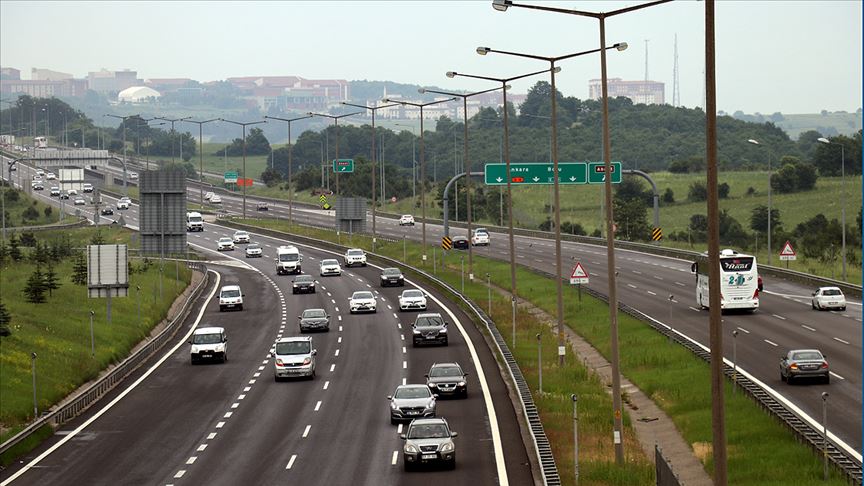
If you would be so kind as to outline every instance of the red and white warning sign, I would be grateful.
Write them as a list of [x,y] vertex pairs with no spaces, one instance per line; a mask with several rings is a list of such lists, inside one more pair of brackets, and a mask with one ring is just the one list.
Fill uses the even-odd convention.
[[577,262],[571,273],[570,280],[570,284],[589,284],[589,275],[581,264],[581,262]]
[[792,260],[792,261],[796,260],[797,255],[792,246],[790,242],[787,240],[784,245],[780,252],[779,257],[781,261],[787,260]]

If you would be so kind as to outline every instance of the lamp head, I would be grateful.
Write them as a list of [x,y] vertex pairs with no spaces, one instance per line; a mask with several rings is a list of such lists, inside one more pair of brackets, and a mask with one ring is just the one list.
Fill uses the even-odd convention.
[[418,89],[418,93],[422,94],[426,93],[426,89],[421,87],[421,88]]
[[310,111],[311,112],[307,112],[307,115],[312,116],[314,116],[314,113]]
[[507,0],[493,0],[492,4],[493,8],[497,11],[503,12],[506,11],[512,2],[513,1]]
[[446,74],[447,77],[450,78],[454,78],[457,74],[456,72],[452,71],[448,71]]
[[477,54],[485,56],[487,53],[491,51],[491,49],[487,47],[477,47],[476,50]]
[[509,90],[513,87],[512,86],[508,84],[509,85],[505,85],[503,89],[505,90]]
[[561,68],[560,66],[556,66],[553,70],[554,74],[555,72],[556,74],[561,72]]
[[391,103],[392,101],[391,99],[387,98],[381,100],[383,101],[381,102],[386,103]]
[[817,139],[818,142],[826,144],[830,144],[831,143],[827,138],[821,137]]
[[756,145],[761,145],[757,140],[753,139],[748,139],[747,142]]
[[823,392],[821,395],[821,396],[823,400],[827,400],[828,396],[829,396],[828,392]]
[[623,51],[627,49],[628,48],[628,44],[625,42],[621,42],[613,45],[613,47],[617,49],[619,51]]

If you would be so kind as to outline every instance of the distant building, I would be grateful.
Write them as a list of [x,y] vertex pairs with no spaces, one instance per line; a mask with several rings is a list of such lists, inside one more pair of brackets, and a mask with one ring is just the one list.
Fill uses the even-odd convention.
[[[146,80],[143,85],[158,91],[163,94],[178,91],[196,82],[189,78],[151,78]],[[196,89],[200,90],[200,88],[192,88]]]
[[266,111],[274,107],[285,111],[292,110],[325,110],[330,108],[350,99],[349,84],[347,80],[311,80],[296,76],[248,76],[229,78],[225,80],[243,91],[242,98],[247,99],[259,108]]
[[133,104],[149,102],[161,97],[160,93],[146,86],[136,86],[125,89],[118,94],[118,101],[122,103],[133,103]]
[[87,80],[81,79],[66,79],[55,81],[33,80],[5,80],[0,80],[0,93],[4,93],[20,95],[26,95],[45,98],[54,96],[59,97],[83,97],[86,93],[88,84]]
[[0,80],[20,80],[20,70],[14,68],[8,67],[0,67]]
[[101,93],[116,93],[131,87],[142,85],[144,81],[137,79],[137,72],[126,69],[122,71],[110,71],[103,69],[96,72],[89,72],[87,78],[89,89]]
[[[634,104],[665,104],[665,99],[664,94],[665,90],[665,86],[663,82],[649,81],[625,81],[620,78],[611,78],[607,79],[608,94],[610,98],[619,97],[625,97],[631,99]],[[589,81],[589,96],[591,99],[598,100],[602,97],[602,87],[600,79],[593,79]]]
[[57,81],[69,79],[73,78],[72,74],[54,71],[49,69],[31,68],[31,80],[50,81]]

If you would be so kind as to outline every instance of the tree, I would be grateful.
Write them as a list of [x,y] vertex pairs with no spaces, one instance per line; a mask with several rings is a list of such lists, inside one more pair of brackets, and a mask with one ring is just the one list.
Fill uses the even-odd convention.
[[71,277],[73,284],[78,285],[87,285],[88,272],[87,263],[84,257],[84,253],[80,251],[77,255],[73,264],[73,272]]
[[708,222],[706,215],[695,214],[690,216],[690,222],[688,227],[691,233],[692,240],[696,242],[703,242],[707,240]]
[[53,297],[53,290],[60,288],[59,278],[58,278],[53,265],[49,265],[47,271],[44,275],[44,287],[49,291],[49,297]]
[[5,337],[11,335],[11,316],[6,308],[4,303],[0,299],[0,337]]
[[97,231],[97,233],[91,237],[90,244],[91,245],[103,245],[105,244],[105,240],[103,235],[102,235],[101,231]]
[[272,187],[278,185],[282,180],[282,175],[277,171],[272,168],[267,167],[261,174],[261,179],[267,187]]
[[[750,224],[750,228],[755,231],[767,235],[768,219],[768,206],[760,205],[751,210]],[[772,233],[782,227],[782,224],[780,220],[780,213],[778,209],[772,207],[771,214],[771,221]]]
[[[256,127],[250,129],[246,137],[246,149],[245,153],[248,155],[268,155],[271,150],[270,144],[262,129]],[[215,155],[220,156],[225,155],[226,149],[229,156],[241,156],[243,153],[243,138],[235,138],[232,143],[221,150],[217,151]]]
[[707,200],[707,188],[704,182],[696,181],[691,184],[688,191],[688,200],[692,202],[698,202]]
[[619,227],[618,234],[629,240],[641,240],[646,241],[650,239],[650,233],[651,229],[648,222],[647,211],[647,206],[644,201],[638,199],[624,200],[616,198],[613,204],[615,219]]
[[42,274],[40,266],[37,266],[35,270],[28,279],[28,280],[23,291],[25,293],[27,301],[31,303],[43,303],[46,301],[44,294],[46,290],[44,280],[44,275]]
[[39,214],[37,210],[32,206],[28,206],[21,214],[22,221],[34,221],[39,218]]
[[671,188],[667,188],[664,193],[662,197],[662,202],[670,204],[675,203],[674,193],[672,189]]
[[53,212],[53,210],[51,206],[46,206],[43,212],[46,218],[50,218]]
[[770,183],[773,191],[780,193],[792,193],[797,191],[799,182],[798,178],[797,171],[793,165],[788,164],[781,167],[781,169],[771,175]]
[[725,183],[722,183],[717,186],[718,192],[718,198],[721,199],[727,199],[729,194],[730,188],[729,184],[724,182]]
[[17,262],[21,260],[22,256],[20,249],[20,244],[17,235],[13,234],[10,238],[9,243],[9,256],[13,262]]
[[742,247],[746,245],[749,237],[741,224],[730,215],[727,210],[722,210],[719,215],[719,234],[721,244],[725,244]]

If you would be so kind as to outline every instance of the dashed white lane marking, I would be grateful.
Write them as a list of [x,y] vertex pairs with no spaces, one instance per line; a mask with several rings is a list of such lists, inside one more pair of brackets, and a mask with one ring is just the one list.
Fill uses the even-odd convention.
[[387,306],[388,310],[392,310],[392,309],[391,305],[388,304]]
[[234,413],[229,411],[224,414],[223,418],[230,418],[233,414]]
[[221,421],[217,423],[216,428],[219,429],[223,427],[224,427],[225,423],[224,421]]
[[402,349],[403,354],[407,353],[407,351],[406,347],[403,346]]
[[195,456],[191,456],[186,462],[187,465],[195,464],[194,463],[197,459],[197,457]]
[[829,374],[833,376],[838,379],[843,380],[845,380],[845,378],[831,371],[829,371]]
[[340,350],[338,349],[336,349],[334,355],[334,356],[338,357],[340,352]]
[[665,280],[662,277],[658,276],[654,276],[655,279],[663,281],[661,280]]
[[256,378],[260,376],[261,373],[260,372],[256,372],[253,376]]
[[700,310],[691,306],[688,306],[689,309],[697,312],[700,312]]
[[393,317],[397,319],[398,319],[398,315],[397,313],[393,313]]
[[675,282],[674,283],[679,286],[684,287],[685,285],[684,283],[678,282],[677,281]]
[[403,377],[402,380],[402,385],[406,385],[407,381],[407,378]]
[[637,287],[635,285],[631,284],[628,283],[627,286],[631,288],[636,289]]
[[[337,305],[335,308],[335,312],[338,312],[336,313],[340,312],[339,309],[339,308]],[[335,300],[334,303],[335,305]]]
[[333,372],[335,369],[335,365],[336,367],[335,363],[333,364],[331,364],[330,371],[331,372]]
[[815,332],[816,332],[816,329],[806,325],[802,325],[800,326],[810,331]]
[[215,438],[217,435],[217,433],[215,432],[213,432],[209,434],[208,433],[207,440],[211,440]]
[[400,334],[400,338],[404,341],[405,338],[403,337],[405,336]]
[[397,323],[397,327],[400,329],[402,328],[401,323]]
[[197,448],[197,452],[202,452],[207,448],[207,444],[202,444]]
[[[340,315],[338,316],[337,317],[338,321],[342,321],[342,316]],[[340,326],[340,330],[341,332],[341,328]]]
[[331,299],[331,301],[334,305],[335,304],[335,300],[333,299]]
[[292,455],[287,464],[286,469],[286,470],[290,470],[292,467],[297,457],[297,455],[295,454],[293,455]]
[[639,275],[642,275],[642,272],[636,270],[632,270],[632,273]]
[[407,361],[403,361],[403,369],[407,369]]
[[242,400],[245,399],[246,395],[245,394],[241,394],[238,396],[238,400]]
[[236,402],[231,405],[232,410],[233,409],[235,409],[239,407],[239,403]]
[[258,368],[259,371],[263,371],[265,369],[265,365],[264,367],[263,365]]
[[401,423],[399,423],[397,429],[397,434],[401,434],[403,429],[403,424]]
[[773,317],[783,320],[786,320],[786,318],[782,316],[776,314],[772,314]]
[[764,340],[765,342],[775,347],[776,347],[778,346],[779,345],[769,340],[765,339]]
[[337,343],[341,343],[342,342],[342,338],[340,335],[337,340]]
[[842,343],[847,345],[851,344],[849,342],[839,338],[835,337],[833,337],[834,340]]
[[320,410],[320,407],[322,403],[322,401],[317,401],[317,402],[314,408],[314,412],[315,410],[316,412]]
[[741,327],[737,327],[737,329],[747,334],[750,334],[750,331],[746,329]]
[[332,294],[329,292],[327,292],[327,296],[330,297],[332,297]]
[[311,428],[311,425],[307,425],[302,435],[303,438],[306,438],[308,435]]
[[177,479],[182,478],[186,471],[184,470],[180,470],[175,474],[174,479],[175,477]]
[[395,466],[397,464],[398,458],[398,451],[396,450],[394,450],[392,455],[391,464]]
[[324,386],[323,384],[323,388],[324,390],[328,389],[330,381],[329,383],[329,381],[325,381]]
[[655,296],[658,295],[655,292],[651,291],[647,291],[648,294]]
[[249,386],[245,387],[244,388],[244,392],[249,392],[251,389],[251,387]]
[[343,330],[343,328],[340,324],[338,331],[339,329],[339,332],[342,332]]

